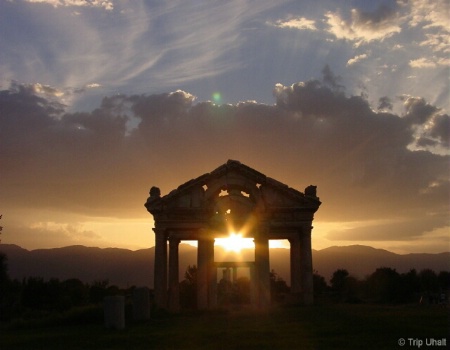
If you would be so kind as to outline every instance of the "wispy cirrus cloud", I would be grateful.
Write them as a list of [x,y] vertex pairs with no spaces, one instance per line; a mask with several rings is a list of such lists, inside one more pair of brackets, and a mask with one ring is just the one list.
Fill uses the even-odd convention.
[[[105,4],[99,1],[50,1],[46,2],[54,7],[44,9],[37,3],[28,3],[30,12],[22,12],[18,3],[13,3],[4,13],[5,23],[20,15],[28,22],[27,27],[18,27],[15,35],[20,36],[21,46],[17,45],[17,40],[3,40],[5,49],[0,55],[4,79],[23,81],[37,81],[42,84],[80,90],[94,81],[101,85],[105,92],[123,92],[132,84],[132,91],[153,91],[214,77],[244,67],[247,63],[240,51],[248,38],[242,33],[242,28],[258,13],[266,11],[276,5],[265,3],[252,4],[236,1],[215,3],[210,6],[198,6],[181,1],[154,3],[135,1],[127,3],[114,2],[114,10],[99,15],[88,11],[93,7]],[[63,9],[76,4],[80,6],[81,15],[76,16]],[[30,30],[35,32],[35,38],[27,34]],[[55,21],[47,21],[50,14]]]
[[47,4],[56,7],[93,7],[102,8],[106,10],[113,10],[114,6],[113,1],[103,0],[24,0],[27,2],[32,3]]

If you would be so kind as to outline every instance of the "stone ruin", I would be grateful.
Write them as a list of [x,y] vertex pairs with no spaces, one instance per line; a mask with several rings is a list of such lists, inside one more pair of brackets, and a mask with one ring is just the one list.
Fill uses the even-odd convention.
[[[252,304],[259,309],[267,308],[270,304],[269,240],[287,239],[290,243],[291,299],[294,303],[313,304],[313,274],[311,241],[312,223],[314,215],[321,203],[317,195],[316,186],[308,186],[303,193],[265,175],[235,160],[230,161],[209,173],[200,176],[183,184],[165,196],[161,196],[161,191],[156,187],[152,187],[145,206],[154,217],[155,229],[154,295],[156,307],[176,312],[180,310],[178,246],[181,240],[198,240],[197,271],[197,308],[202,309],[213,309],[217,307],[217,268],[224,265],[214,261],[214,238],[227,237],[230,232],[241,232],[245,238],[253,238],[255,245],[255,260],[244,265],[250,267],[252,290]],[[228,263],[229,268],[239,267],[239,264]]]

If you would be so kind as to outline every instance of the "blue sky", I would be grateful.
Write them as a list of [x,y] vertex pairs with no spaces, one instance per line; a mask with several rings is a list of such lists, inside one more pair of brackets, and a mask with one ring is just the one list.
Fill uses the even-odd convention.
[[[234,158],[300,190],[316,182],[324,204],[316,218],[316,247],[362,243],[401,252],[449,250],[448,202],[450,22],[448,1],[181,1],[11,0],[0,3],[0,66],[2,161],[9,168],[3,171],[0,193],[6,201],[0,204],[5,230],[1,240],[31,248],[77,244],[141,248],[152,245],[151,218],[142,207],[149,187],[157,184],[165,192]],[[111,200],[127,204],[125,209],[111,204]]]

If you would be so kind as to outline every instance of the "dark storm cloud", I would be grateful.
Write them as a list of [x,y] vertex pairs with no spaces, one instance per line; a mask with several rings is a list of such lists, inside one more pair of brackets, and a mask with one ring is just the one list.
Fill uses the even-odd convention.
[[442,115],[437,115],[433,121],[432,126],[429,132],[431,136],[439,140],[443,143],[447,145],[449,145],[450,141],[449,139],[450,135],[450,116],[446,114],[444,115],[440,114]]
[[381,4],[376,10],[370,12],[355,8],[351,10],[350,18],[346,18],[342,14],[330,12],[326,13],[328,27],[328,31],[338,38],[350,40],[355,42],[357,46],[374,40],[381,41],[401,31],[399,24],[400,17],[396,9]]
[[393,109],[393,105],[390,98],[385,96],[380,98],[379,97],[378,110],[391,110]]
[[[229,159],[236,159],[300,190],[311,184],[316,184],[324,204],[318,215],[320,220],[345,221],[401,218],[403,227],[416,224],[418,217],[431,215],[446,216],[448,205],[448,156],[437,155],[427,151],[412,151],[407,148],[414,140],[417,126],[430,126],[425,132],[443,147],[447,147],[443,128],[448,127],[448,117],[421,100],[407,100],[405,116],[374,111],[363,97],[346,95],[329,70],[324,81],[311,80],[289,86],[277,85],[274,90],[275,106],[249,101],[231,105],[216,105],[210,102],[195,103],[195,96],[183,91],[154,95],[119,95],[105,98],[99,108],[89,113],[63,113],[63,106],[49,101],[22,87],[0,92],[0,136],[2,175],[0,190],[3,202],[13,207],[54,208],[91,215],[146,216],[143,206],[149,186],[159,186],[164,194],[186,181],[215,168]],[[427,219],[421,230],[434,229],[436,223]]]
[[449,115],[445,114],[438,108],[428,103],[422,98],[410,97],[405,100],[406,115],[405,116],[412,124],[416,125],[423,126],[424,130],[417,140],[417,144],[424,146],[437,146],[442,145],[442,147],[449,148],[450,123],[450,119]]
[[373,30],[377,30],[380,26],[382,27],[386,25],[386,23],[391,23],[397,16],[395,9],[384,5],[380,5],[376,10],[371,12],[354,9],[353,11],[354,19],[355,24],[362,27],[365,26],[372,28]]

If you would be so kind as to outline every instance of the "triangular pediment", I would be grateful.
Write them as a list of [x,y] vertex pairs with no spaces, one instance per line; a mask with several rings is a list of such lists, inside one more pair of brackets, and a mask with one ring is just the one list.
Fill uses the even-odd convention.
[[269,213],[273,211],[294,210],[307,210],[314,213],[321,203],[316,195],[314,186],[309,186],[303,193],[265,175],[250,167],[235,160],[228,160],[227,162],[210,172],[202,175],[183,184],[168,194],[161,197],[158,190],[156,195],[150,196],[146,204],[147,209],[153,214],[165,212],[185,212],[185,215],[194,215],[196,210],[200,216],[200,211],[206,215],[213,215],[218,213],[234,211],[234,215],[249,215],[249,213]]

